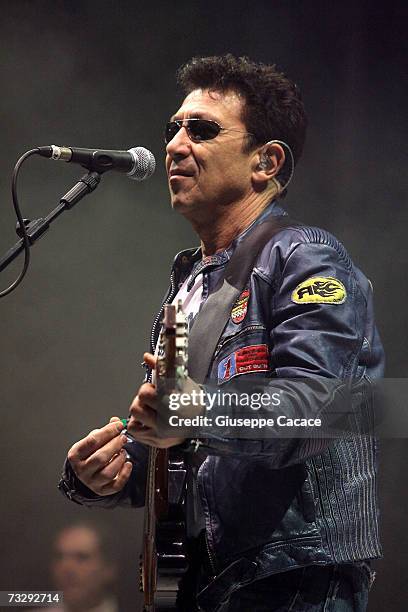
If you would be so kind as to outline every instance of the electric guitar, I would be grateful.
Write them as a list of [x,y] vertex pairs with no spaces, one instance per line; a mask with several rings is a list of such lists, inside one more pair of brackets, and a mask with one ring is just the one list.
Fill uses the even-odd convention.
[[[186,468],[182,454],[173,449],[161,449],[149,446],[146,492],[143,545],[140,566],[140,589],[144,595],[144,603],[143,612],[158,612],[176,610],[176,601],[180,579],[187,570],[188,565],[185,541],[186,540],[185,517]],[[176,305],[165,305],[162,328],[159,341],[159,354],[156,369],[156,383],[159,393],[167,394],[181,389],[181,385],[187,376],[187,345],[188,331],[187,320],[182,310],[181,301]]]

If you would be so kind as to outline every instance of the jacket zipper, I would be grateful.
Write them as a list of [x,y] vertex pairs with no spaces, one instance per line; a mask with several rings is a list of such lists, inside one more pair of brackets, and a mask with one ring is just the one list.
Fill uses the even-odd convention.
[[[214,578],[217,575],[216,570],[214,558],[211,551],[208,540],[207,533],[207,529],[205,529],[205,539],[206,549],[211,568]],[[199,479],[200,473],[202,469],[206,462],[207,456],[199,467],[196,477],[197,489],[197,493],[200,495]],[[202,495],[206,501],[206,499],[204,487],[202,484]],[[204,511],[203,503],[201,505],[202,511]]]
[[205,531],[205,536],[206,548],[208,556],[213,574],[213,578],[217,577],[216,576],[215,564],[213,559],[211,551],[209,545],[207,535],[207,531]]

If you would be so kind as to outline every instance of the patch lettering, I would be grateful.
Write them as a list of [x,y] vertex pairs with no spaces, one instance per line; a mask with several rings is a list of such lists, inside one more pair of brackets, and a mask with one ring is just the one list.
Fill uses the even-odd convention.
[[254,372],[269,371],[269,347],[265,344],[258,344],[244,347],[232,353],[221,361],[218,366],[218,383],[223,383],[238,375]]
[[250,291],[246,288],[241,294],[235,303],[232,309],[231,314],[231,319],[233,323],[237,324],[241,323],[244,319],[247,313]]
[[298,285],[291,295],[291,299],[294,303],[301,304],[316,303],[321,304],[325,303],[336,304],[341,304],[345,302],[347,295],[345,287],[339,280],[334,277],[312,277]]

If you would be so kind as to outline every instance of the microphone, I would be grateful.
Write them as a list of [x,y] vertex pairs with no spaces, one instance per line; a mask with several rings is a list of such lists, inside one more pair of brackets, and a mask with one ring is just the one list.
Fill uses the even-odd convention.
[[40,155],[55,160],[77,163],[91,171],[102,173],[113,170],[125,173],[131,179],[139,181],[147,179],[154,173],[156,164],[154,156],[150,151],[143,147],[136,147],[132,148],[127,151],[78,148],[53,145],[40,147],[39,146],[38,151]]

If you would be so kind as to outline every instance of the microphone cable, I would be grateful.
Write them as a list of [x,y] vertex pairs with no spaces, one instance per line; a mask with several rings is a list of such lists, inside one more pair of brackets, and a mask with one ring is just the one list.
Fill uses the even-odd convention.
[[26,152],[20,157],[15,165],[12,176],[12,196],[13,204],[18,223],[18,232],[23,242],[24,250],[24,262],[23,267],[19,275],[15,281],[0,293],[0,298],[5,296],[12,292],[22,281],[28,269],[30,261],[30,249],[31,245],[29,237],[27,233],[26,226],[20,209],[17,191],[17,181],[20,169],[22,165],[27,158],[35,154],[39,154],[39,147]]

